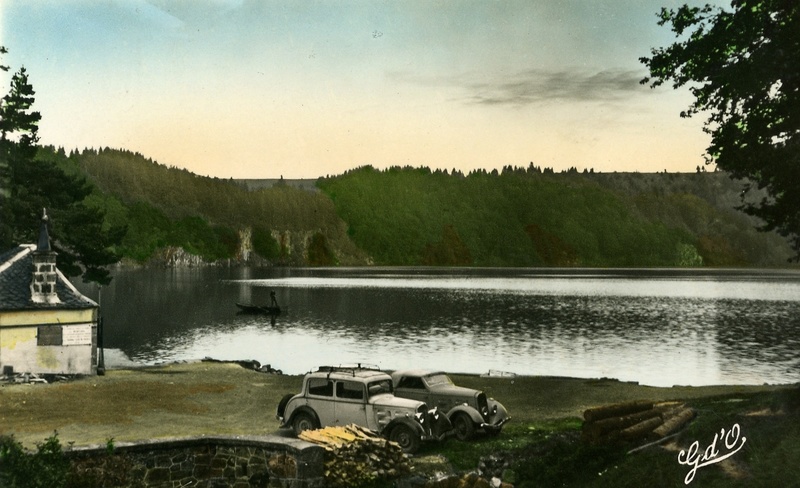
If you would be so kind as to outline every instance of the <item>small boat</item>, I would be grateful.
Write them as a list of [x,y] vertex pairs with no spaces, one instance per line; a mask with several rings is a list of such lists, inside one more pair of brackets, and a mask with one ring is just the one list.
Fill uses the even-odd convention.
[[256,314],[279,315],[281,312],[281,308],[278,306],[262,306],[247,304],[236,303],[236,305],[240,310],[241,313],[252,314]]
[[485,378],[489,377],[512,378],[517,377],[516,373],[496,370],[490,370],[486,373],[479,376]]

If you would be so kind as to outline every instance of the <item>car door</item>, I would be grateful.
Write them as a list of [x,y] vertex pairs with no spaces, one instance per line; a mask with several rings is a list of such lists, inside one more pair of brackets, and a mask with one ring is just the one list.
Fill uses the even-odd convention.
[[308,389],[306,397],[309,405],[316,413],[322,426],[334,425],[335,415],[334,382],[326,378],[308,378]]
[[366,392],[364,384],[356,381],[338,380],[335,387],[336,396],[334,425],[343,425],[354,423],[361,426],[367,426],[366,409]]

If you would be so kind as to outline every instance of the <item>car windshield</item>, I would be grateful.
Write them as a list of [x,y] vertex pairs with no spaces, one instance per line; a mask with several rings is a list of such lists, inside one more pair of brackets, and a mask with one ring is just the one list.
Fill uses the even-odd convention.
[[392,384],[391,379],[385,379],[383,380],[375,381],[368,384],[369,397],[375,396],[375,395],[387,393],[392,393]]
[[448,375],[441,373],[437,374],[426,376],[426,381],[430,386],[449,385],[453,384],[452,380],[450,379]]

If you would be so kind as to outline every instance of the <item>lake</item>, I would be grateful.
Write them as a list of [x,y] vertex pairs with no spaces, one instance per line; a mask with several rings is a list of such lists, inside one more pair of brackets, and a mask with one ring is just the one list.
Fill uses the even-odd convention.
[[[301,374],[322,365],[369,363],[385,369],[420,367],[481,374],[492,370],[519,374],[621,379],[655,386],[727,384],[795,383],[800,381],[800,272],[775,270],[690,270],[355,268],[340,269],[232,268],[186,268],[178,269],[116,269],[113,282],[99,291],[91,285],[78,285],[82,292],[101,302],[105,347],[122,350],[133,362],[144,364],[210,358],[226,360],[254,359],[290,374]],[[235,302],[268,304],[270,291],[274,291],[280,305],[288,310],[272,322],[268,316],[238,314]]]

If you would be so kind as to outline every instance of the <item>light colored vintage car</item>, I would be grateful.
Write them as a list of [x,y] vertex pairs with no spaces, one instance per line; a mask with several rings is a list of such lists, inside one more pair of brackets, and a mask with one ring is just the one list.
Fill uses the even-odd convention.
[[456,437],[461,440],[469,440],[478,430],[493,435],[499,434],[504,424],[511,419],[504,406],[492,398],[488,398],[484,392],[455,385],[448,375],[440,371],[418,370],[403,370],[392,373],[392,377],[395,395],[401,397],[422,401],[431,406],[436,407],[447,415],[453,426]]
[[305,375],[301,393],[285,396],[278,405],[277,416],[282,428],[292,428],[296,434],[326,426],[345,425],[353,423],[377,432],[388,439],[399,444],[405,452],[413,453],[419,448],[421,441],[442,439],[453,428],[446,416],[439,413],[437,409],[431,409],[422,401],[393,396],[392,378],[387,373],[359,365],[354,367],[321,367],[318,371]]

